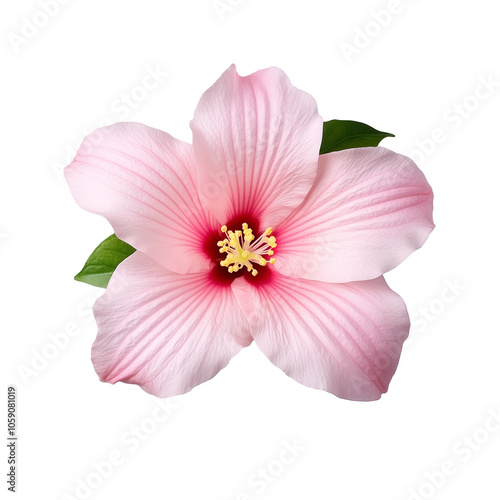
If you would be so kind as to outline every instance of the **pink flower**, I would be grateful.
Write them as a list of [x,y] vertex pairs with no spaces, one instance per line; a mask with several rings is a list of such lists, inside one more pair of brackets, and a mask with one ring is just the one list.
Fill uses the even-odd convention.
[[92,361],[102,381],[138,384],[147,392],[163,397],[180,394],[213,377],[239,350],[254,341],[274,364],[302,384],[355,400],[375,400],[387,391],[410,327],[405,302],[387,286],[382,274],[393,268],[424,243],[432,229],[432,191],[423,174],[410,159],[379,147],[346,150],[318,156],[322,135],[322,121],[312,96],[293,87],[283,71],[273,67],[241,78],[232,65],[202,97],[192,119],[193,145],[184,143],[161,131],[134,123],[122,123],[100,129],[88,136],[64,174],[80,207],[108,218],[117,236],[138,250],[118,266],[104,295],[94,305],[98,334],[92,349]]

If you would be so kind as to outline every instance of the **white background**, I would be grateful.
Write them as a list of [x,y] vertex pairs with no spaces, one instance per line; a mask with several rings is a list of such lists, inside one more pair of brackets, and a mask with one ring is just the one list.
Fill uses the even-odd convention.
[[[498,217],[500,81],[498,15],[491,0],[469,2],[410,0],[319,1],[263,0],[221,1],[229,7],[220,16],[211,0],[172,1],[148,0],[70,0],[52,7],[51,17],[40,13],[42,0],[3,2],[1,18],[1,98],[0,269],[1,275],[2,407],[5,412],[7,385],[15,384],[18,394],[18,499],[177,499],[234,500],[257,499],[376,500],[500,498],[500,425],[492,420],[500,411]],[[99,383],[90,360],[90,348],[97,332],[90,308],[100,291],[72,279],[98,242],[112,232],[106,220],[78,209],[61,177],[61,167],[69,161],[85,133],[108,121],[137,120],[190,142],[189,120],[203,91],[233,62],[242,75],[273,65],[283,68],[295,85],[316,97],[322,118],[356,119],[397,135],[382,145],[416,158],[435,191],[435,230],[424,247],[387,276],[390,285],[405,299],[413,319],[411,335],[388,393],[375,403],[353,403],[299,385],[272,366],[254,345],[244,350],[214,379],[169,402],[168,419],[154,397],[131,385]],[[139,89],[149,69],[159,71],[156,89]],[[6,472],[7,448],[2,444],[1,469]],[[297,449],[296,456],[282,453],[286,442]],[[101,463],[115,458],[113,469]],[[2,478],[2,496],[8,487]]]

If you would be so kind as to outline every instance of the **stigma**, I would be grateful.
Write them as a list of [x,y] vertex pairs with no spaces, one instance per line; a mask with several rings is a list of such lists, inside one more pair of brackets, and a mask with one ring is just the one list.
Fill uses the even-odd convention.
[[268,261],[265,256],[272,256],[277,245],[275,236],[271,236],[273,229],[268,227],[261,236],[257,240],[247,223],[242,223],[242,230],[230,231],[225,224],[220,230],[226,235],[226,239],[218,241],[217,245],[220,247],[219,253],[227,253],[226,258],[220,262],[220,265],[228,268],[229,273],[237,272],[244,267],[255,277],[259,272],[254,267],[255,264],[262,266],[275,263],[275,258],[271,257]]

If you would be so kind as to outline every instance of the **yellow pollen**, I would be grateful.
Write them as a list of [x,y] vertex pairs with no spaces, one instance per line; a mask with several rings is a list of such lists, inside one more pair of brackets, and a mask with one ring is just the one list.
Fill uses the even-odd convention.
[[244,267],[255,277],[259,272],[253,267],[256,263],[261,266],[265,266],[269,263],[274,264],[276,260],[274,257],[268,260],[263,256],[274,254],[273,248],[277,246],[275,237],[271,235],[273,228],[267,228],[261,236],[256,239],[255,235],[247,223],[242,223],[242,230],[228,231],[227,225],[221,226],[221,231],[226,234],[226,238],[217,242],[220,253],[227,253],[226,258],[220,262],[220,265],[228,268],[229,273],[237,272]]

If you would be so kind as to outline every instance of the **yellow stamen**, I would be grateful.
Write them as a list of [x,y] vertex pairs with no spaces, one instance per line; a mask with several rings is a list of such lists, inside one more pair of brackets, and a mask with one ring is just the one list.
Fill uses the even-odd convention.
[[221,226],[221,231],[226,234],[226,238],[217,242],[217,246],[220,247],[219,252],[227,254],[226,258],[220,262],[220,265],[228,268],[228,272],[232,273],[241,270],[244,266],[255,277],[259,272],[253,267],[254,263],[265,267],[268,263],[274,264],[276,259],[265,260],[264,255],[274,255],[273,249],[277,246],[275,236],[270,236],[273,230],[272,228],[267,228],[261,236],[256,239],[252,230],[247,223],[242,223],[242,230],[228,231],[227,225]]

